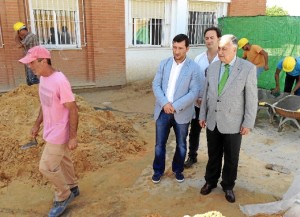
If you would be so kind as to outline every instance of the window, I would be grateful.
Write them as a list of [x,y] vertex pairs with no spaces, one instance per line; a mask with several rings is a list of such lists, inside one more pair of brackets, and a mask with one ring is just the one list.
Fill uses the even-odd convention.
[[205,28],[212,26],[217,26],[218,17],[219,18],[227,15],[227,8],[231,0],[152,0],[125,0],[126,34],[126,47],[167,47],[171,46],[173,37],[177,34],[184,33],[188,35],[191,42],[191,46],[204,45],[203,35]]
[[161,45],[162,29],[162,19],[145,19],[133,18],[133,34],[132,32],[133,38],[133,44],[135,45],[139,44],[150,45]]
[[213,26],[217,26],[217,18],[220,17],[224,16],[224,14],[222,14],[223,3],[215,2],[205,2],[193,1],[189,1],[188,10],[188,37],[189,35],[191,45],[201,45],[205,43],[204,41],[204,37],[203,35],[206,28]]
[[28,0],[31,27],[31,31],[37,35],[40,44],[44,45],[48,48],[77,48],[81,47],[81,29],[79,15],[79,9],[78,0],[70,0],[66,1],[56,0]]
[[129,13],[130,11],[129,20],[129,28],[131,28],[130,33],[131,41],[131,45],[136,46],[162,46],[166,44],[166,39],[170,33],[169,18],[170,14],[169,13],[171,4],[171,0],[131,0],[129,6]]
[[189,19],[188,32],[188,36],[190,40],[191,44],[195,45],[200,44],[204,44],[204,39],[203,35],[206,28],[210,27],[215,25],[215,12],[201,12],[189,11]]

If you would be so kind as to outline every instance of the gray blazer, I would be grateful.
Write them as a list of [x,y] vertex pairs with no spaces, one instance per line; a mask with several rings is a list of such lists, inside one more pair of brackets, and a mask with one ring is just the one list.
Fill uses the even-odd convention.
[[[188,123],[192,119],[194,112],[194,107],[193,102],[197,99],[200,89],[204,84],[204,78],[201,78],[199,66],[192,60],[187,57],[178,77],[175,88],[174,97],[174,101],[172,104],[176,112],[175,111],[174,117],[177,123],[182,124]],[[167,91],[169,78],[173,62],[173,56],[167,59],[162,61],[152,83],[153,92],[156,98],[155,106],[154,111],[154,119],[157,120],[162,110],[163,106],[168,103],[167,95],[166,97]]]
[[233,67],[231,67],[231,73],[220,96],[218,96],[218,84],[221,67],[221,61],[217,61],[211,64],[208,69],[206,82],[204,88],[204,94],[203,94],[199,120],[206,120],[207,128],[212,131],[217,125],[219,132],[226,134],[232,134],[240,132],[241,126],[248,128],[253,128],[254,126],[256,116],[258,101],[257,95],[258,93],[257,88],[256,67],[250,62],[237,57]]

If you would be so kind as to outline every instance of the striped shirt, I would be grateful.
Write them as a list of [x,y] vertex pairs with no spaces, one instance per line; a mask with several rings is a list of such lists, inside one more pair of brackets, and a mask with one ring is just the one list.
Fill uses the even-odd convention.
[[20,42],[24,45],[25,55],[29,49],[35,46],[39,45],[37,38],[38,37],[34,34],[30,32],[26,35],[26,37]]

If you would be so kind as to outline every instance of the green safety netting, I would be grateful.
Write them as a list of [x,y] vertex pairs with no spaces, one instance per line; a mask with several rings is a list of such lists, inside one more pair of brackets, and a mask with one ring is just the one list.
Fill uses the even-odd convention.
[[[275,87],[275,81],[274,76],[277,64],[279,60],[287,56],[292,56],[296,57],[300,56],[300,17],[292,16],[270,17],[272,16],[257,16],[253,17],[224,17],[218,19],[218,27],[222,30],[222,34],[233,34],[239,39],[244,37],[248,39],[250,44],[255,44],[260,46],[268,52],[269,56],[269,70],[262,73],[258,80],[258,87],[266,89],[271,89]],[[285,74],[282,70],[280,74],[280,81],[281,91],[283,91]],[[238,56],[242,58],[242,50],[239,49]]]

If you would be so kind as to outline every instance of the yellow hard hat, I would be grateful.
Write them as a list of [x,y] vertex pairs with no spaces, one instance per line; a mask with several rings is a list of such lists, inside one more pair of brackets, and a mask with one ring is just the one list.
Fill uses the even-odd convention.
[[296,61],[294,57],[288,56],[287,58],[286,56],[283,62],[283,70],[286,72],[290,72],[294,70],[296,63]]
[[26,26],[25,24],[21,22],[18,22],[14,24],[13,27],[15,31],[18,31],[27,27]]
[[241,49],[242,48],[249,42],[247,38],[241,38],[238,42],[238,48]]

